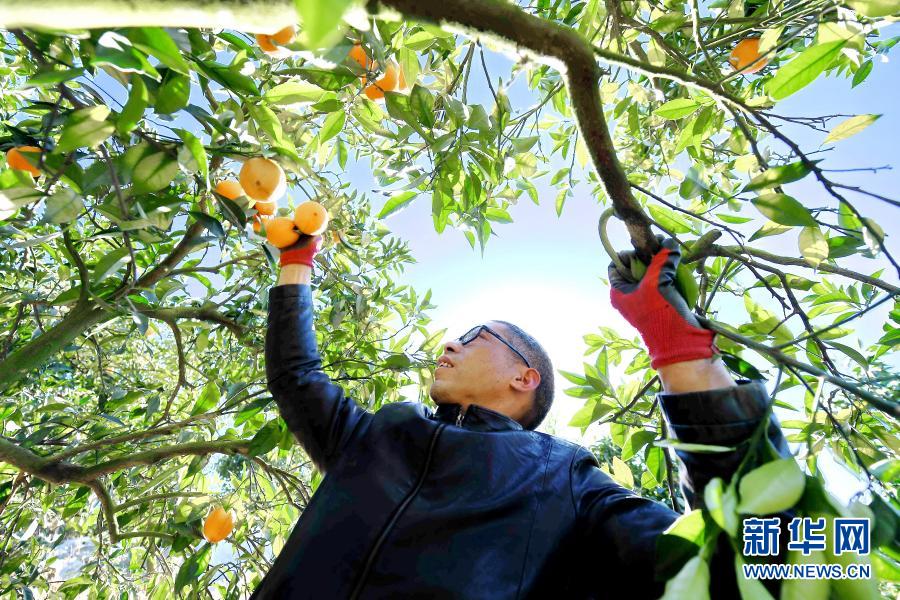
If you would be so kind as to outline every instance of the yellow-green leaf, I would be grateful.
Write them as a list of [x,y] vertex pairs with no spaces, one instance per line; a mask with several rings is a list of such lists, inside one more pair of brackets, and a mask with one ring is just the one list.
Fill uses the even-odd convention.
[[709,590],[710,576],[709,567],[706,561],[698,555],[689,560],[675,576],[667,582],[664,594],[660,600],[682,600],[686,599],[697,600],[710,600]]
[[818,226],[814,227],[804,227],[801,231],[799,237],[799,248],[805,260],[815,268],[824,260],[828,258],[829,252],[829,246],[826,238]]
[[805,487],[805,475],[793,458],[785,458],[767,463],[751,471],[741,478],[739,485],[740,502],[737,508],[738,512],[746,514],[764,515],[776,513],[794,506],[803,494]]
[[865,114],[852,117],[838,124],[828,135],[824,141],[825,144],[832,143],[848,138],[862,131],[881,117],[881,114]]
[[612,460],[612,477],[619,483],[625,487],[632,488],[634,487],[634,481],[632,471],[628,465],[618,457],[614,456]]
[[900,0],[847,0],[846,4],[861,14],[868,17],[882,17],[892,15],[900,12]]
[[773,78],[767,82],[766,90],[769,95],[777,101],[787,97],[806,86],[813,81],[830,66],[845,44],[846,40],[839,40],[815,45],[807,48],[792,60],[780,68]]

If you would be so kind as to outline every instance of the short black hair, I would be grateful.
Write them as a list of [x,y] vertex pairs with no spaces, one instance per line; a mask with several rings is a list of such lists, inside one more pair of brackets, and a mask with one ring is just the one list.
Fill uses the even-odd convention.
[[506,326],[510,333],[511,343],[521,352],[525,355],[532,367],[540,373],[541,379],[540,383],[534,391],[534,401],[532,409],[527,418],[526,422],[522,424],[525,429],[532,430],[536,429],[544,419],[552,406],[554,394],[554,373],[552,363],[547,353],[535,338],[514,324],[501,320],[492,320]]

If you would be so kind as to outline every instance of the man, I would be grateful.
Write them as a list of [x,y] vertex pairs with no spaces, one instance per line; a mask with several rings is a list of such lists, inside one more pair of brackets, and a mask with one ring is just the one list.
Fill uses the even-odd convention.
[[[604,598],[608,597],[659,598],[666,584],[654,577],[656,564],[667,559],[656,554],[656,539],[679,515],[662,504],[639,497],[603,474],[591,453],[579,445],[535,431],[552,402],[552,367],[540,345],[515,326],[493,320],[444,345],[430,393],[438,408],[407,402],[388,404],[374,414],[363,410],[322,372],[313,329],[310,272],[320,239],[304,239],[282,253],[279,283],[270,292],[266,356],[268,385],[286,422],[325,477],[270,570],[251,598],[371,599],[376,598]],[[712,331],[702,329],[672,285],[680,255],[672,240],[665,240],[639,285],[626,281],[610,268],[613,306],[640,332],[666,391],[658,396],[673,435],[685,442],[740,447],[723,455],[680,453],[683,490],[692,507],[700,504],[704,485],[714,476],[729,480],[746,452],[745,442],[765,416],[770,401],[762,383],[734,382],[716,356]],[[715,599],[735,594],[732,559],[713,564]],[[769,439],[784,456],[790,455],[775,420],[767,426]]]

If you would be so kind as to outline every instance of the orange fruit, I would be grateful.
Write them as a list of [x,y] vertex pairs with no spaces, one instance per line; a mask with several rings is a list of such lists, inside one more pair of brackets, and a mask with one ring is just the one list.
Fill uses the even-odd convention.
[[231,179],[221,181],[215,186],[214,191],[219,194],[231,200],[234,200],[245,195],[240,183],[237,180]]
[[365,95],[371,100],[375,100],[383,98],[386,91],[392,91],[397,88],[398,80],[398,70],[393,64],[389,64],[386,68],[383,75],[373,84],[366,87],[364,91]]
[[298,206],[294,215],[293,221],[299,231],[308,235],[318,235],[324,232],[328,225],[329,217],[327,210],[320,203],[313,201],[306,201]]
[[277,45],[282,45],[290,43],[294,38],[295,34],[295,30],[294,26],[288,26],[271,35],[267,34],[256,34],[256,39],[258,44],[263,51],[271,53],[278,50]]
[[270,201],[256,201],[254,205],[259,215],[270,216],[274,214],[277,208],[277,200],[272,200]]
[[263,51],[268,53],[272,52],[276,52],[278,49],[276,45],[272,42],[272,36],[265,34],[256,34],[255,36],[259,46]]
[[258,201],[267,201],[276,200],[286,191],[286,177],[280,166],[275,162],[266,158],[256,157],[245,161],[241,169],[239,177],[240,184],[246,195]]
[[216,543],[226,538],[233,531],[234,523],[232,515],[220,506],[217,506],[210,511],[203,524],[203,535],[210,543]]
[[405,74],[401,66],[398,70],[399,75],[398,76],[398,82],[396,90],[403,90],[407,89],[407,84],[405,78]]
[[292,25],[283,28],[271,36],[271,39],[276,43],[280,45],[287,44],[294,40],[295,34],[295,27]]
[[367,71],[372,69],[374,63],[368,56],[365,50],[360,43],[356,43],[351,49],[348,54],[349,58],[353,59],[362,69]]
[[37,160],[38,156],[41,152],[40,148],[33,146],[20,146],[9,149],[6,154],[7,165],[12,169],[27,171],[37,178],[41,173],[39,169],[31,163],[28,159]]
[[761,58],[759,53],[760,37],[752,37],[741,40],[733,49],[729,57],[729,62],[733,68],[746,74],[754,73],[765,67],[768,62],[768,58],[764,57]]
[[259,234],[261,231],[265,223],[269,221],[269,218],[261,217],[258,213],[257,215],[253,215],[252,220],[252,228],[255,233]]
[[291,218],[285,217],[273,217],[266,222],[266,236],[269,242],[274,246],[278,248],[283,248],[291,245],[298,241],[300,235],[295,228],[294,222]]

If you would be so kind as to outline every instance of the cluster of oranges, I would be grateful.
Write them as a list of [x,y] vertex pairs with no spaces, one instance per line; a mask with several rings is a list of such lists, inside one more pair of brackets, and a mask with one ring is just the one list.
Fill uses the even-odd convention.
[[300,204],[296,209],[293,217],[274,216],[278,206],[278,201],[286,190],[286,178],[283,170],[275,161],[260,156],[246,160],[241,169],[238,180],[222,180],[214,188],[217,193],[231,200],[246,196],[254,200],[254,207],[257,212],[253,217],[253,230],[259,234],[264,228],[267,240],[275,247],[282,248],[289,246],[298,241],[301,233],[309,235],[319,235],[328,227],[328,212],[319,202],[309,201]]
[[[6,153],[6,157],[7,165],[12,169],[25,171],[29,172],[32,176],[37,177],[42,173],[34,164],[41,153],[41,149],[34,146],[20,146],[9,149]],[[26,154],[32,159],[30,161]]]
[[[391,62],[384,69],[382,76],[372,83],[367,85],[367,75],[361,75],[360,80],[364,88],[364,94],[371,100],[383,99],[385,92],[407,89],[404,72],[396,63]],[[256,39],[260,48],[268,54],[277,54],[282,51],[279,47],[290,43],[296,38],[296,30],[294,26],[288,26],[272,34],[256,34]],[[360,43],[356,42],[349,52],[347,57],[357,63],[366,74],[379,69],[378,63],[368,56],[367,52]]]
[[732,49],[729,58],[729,62],[734,69],[745,74],[750,74],[759,71],[765,67],[769,60],[768,57],[761,56],[760,51],[760,37],[750,37],[742,40]]
[[[364,94],[371,100],[383,99],[386,92],[406,89],[405,73],[397,64],[391,62],[384,69],[382,76],[371,84],[367,85],[367,79],[365,75],[361,76],[360,80],[364,88]],[[358,64],[366,73],[376,70],[380,67],[375,60],[370,58],[361,44],[357,42],[348,53],[348,57]]]
[[203,534],[206,540],[212,543],[216,543],[226,538],[232,531],[234,527],[234,520],[232,514],[220,506],[215,506],[206,517],[203,524]]

